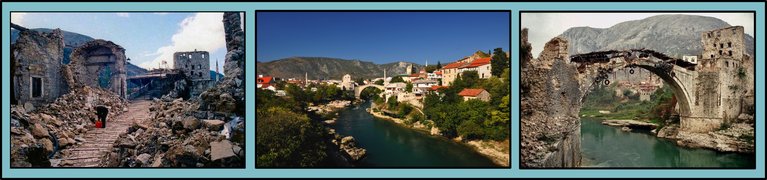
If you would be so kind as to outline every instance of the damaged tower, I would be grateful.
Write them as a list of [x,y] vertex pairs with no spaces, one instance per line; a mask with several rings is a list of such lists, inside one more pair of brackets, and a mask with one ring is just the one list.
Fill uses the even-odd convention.
[[[701,39],[703,48],[702,57],[697,68],[698,74],[697,87],[694,92],[697,97],[714,97],[712,98],[697,98],[692,104],[698,107],[693,109],[705,110],[702,112],[692,112],[698,116],[716,117],[722,117],[724,122],[737,118],[739,114],[743,113],[750,103],[741,103],[742,100],[753,99],[753,70],[754,64],[752,59],[747,53],[745,49],[744,36],[744,30],[742,26],[733,26],[729,27],[705,32],[701,34]],[[694,127],[696,123],[690,122],[689,126]]]
[[182,52],[178,52],[174,53],[174,68],[178,70],[185,75],[191,81],[190,94],[191,97],[197,97],[204,91],[211,86],[212,82],[209,74],[210,68],[209,53],[206,51],[198,51],[195,49],[194,51]]

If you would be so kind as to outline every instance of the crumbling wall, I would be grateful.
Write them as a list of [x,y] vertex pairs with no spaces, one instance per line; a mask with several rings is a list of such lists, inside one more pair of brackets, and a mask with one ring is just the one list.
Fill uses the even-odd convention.
[[98,39],[86,43],[76,48],[70,56],[71,62],[64,70],[66,80],[70,87],[78,87],[87,86],[103,88],[115,93],[121,97],[126,99],[127,91],[127,78],[125,49],[120,46],[109,41]]
[[[580,99],[582,95],[580,75],[573,64],[568,63],[568,40],[557,36],[548,42],[537,59],[522,59],[526,63],[521,72],[521,112],[520,116],[521,138],[521,163],[523,167],[579,167],[581,162],[580,149],[580,121],[578,115],[581,106]],[[530,52],[520,52],[525,55]],[[521,37],[524,41],[528,37]]]
[[244,115],[245,105],[244,76],[245,58],[244,33],[240,25],[240,14],[237,12],[225,12],[223,22],[224,26],[227,51],[225,59],[224,71],[225,75],[224,79],[219,82],[216,87],[210,89],[204,92],[200,95],[201,99],[201,110],[206,110],[230,114],[236,114],[240,116]]
[[194,98],[198,97],[201,93],[210,88],[213,83],[210,78],[209,55],[208,51],[196,51],[180,52],[174,53],[174,69],[180,70],[190,81],[189,86],[190,93],[190,97]]
[[16,42],[11,45],[12,77],[12,91],[14,100],[20,104],[28,103],[35,106],[39,106],[51,102],[62,95],[67,93],[68,88],[62,79],[61,71],[62,67],[64,42],[61,29],[56,29],[49,33],[38,32],[24,28],[19,26],[19,36]]

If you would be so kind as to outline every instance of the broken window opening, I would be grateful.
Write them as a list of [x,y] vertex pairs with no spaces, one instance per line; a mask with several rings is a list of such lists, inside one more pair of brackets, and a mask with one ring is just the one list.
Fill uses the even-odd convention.
[[733,47],[732,46],[732,43],[730,42],[727,43],[729,48]]
[[31,82],[32,80],[31,87],[31,97],[34,98],[38,98],[42,97],[43,89],[42,90],[43,85],[42,78],[38,77],[31,77]]
[[729,56],[732,56],[732,50],[729,50],[728,53]]
[[723,51],[721,50],[719,50],[719,55],[723,55]]

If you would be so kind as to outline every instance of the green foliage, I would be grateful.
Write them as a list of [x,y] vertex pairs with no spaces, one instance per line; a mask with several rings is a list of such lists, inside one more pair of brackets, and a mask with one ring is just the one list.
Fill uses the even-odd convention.
[[509,57],[507,57],[505,52],[500,48],[496,48],[495,50],[494,48],[493,56],[491,62],[491,68],[492,66],[491,73],[492,75],[497,77],[501,77],[502,74],[505,69],[510,67],[509,64]]
[[390,83],[403,82],[405,82],[401,76],[397,76],[393,77],[390,81]]
[[383,85],[384,84],[384,80],[378,79],[380,80],[375,81],[374,84],[379,85]]
[[438,67],[437,65],[431,65],[433,66],[428,66],[424,67],[424,70],[428,73],[432,73],[439,68]]
[[383,92],[382,90],[374,87],[368,87],[364,89],[360,92],[360,98],[365,99],[369,99],[373,97],[377,96],[382,92]]
[[744,68],[743,67],[739,67],[738,70],[737,75],[739,79],[744,80],[746,76],[746,73]]
[[479,76],[477,71],[464,71],[461,76],[465,87],[474,87],[474,85],[478,83],[479,79]]
[[257,167],[304,167],[317,166],[324,161],[327,156],[325,152],[326,148],[323,137],[324,129],[316,123],[312,123],[306,115],[293,112],[287,109],[279,107],[270,107],[265,112],[257,113],[256,124],[257,137],[256,141],[257,163]]
[[437,64],[437,69],[441,69],[442,67],[441,63],[439,60]]
[[407,82],[406,84],[405,91],[409,93],[412,92],[413,86],[414,85],[410,82]]
[[362,85],[364,84],[364,79],[360,77],[359,79],[358,77],[355,81],[357,84]]

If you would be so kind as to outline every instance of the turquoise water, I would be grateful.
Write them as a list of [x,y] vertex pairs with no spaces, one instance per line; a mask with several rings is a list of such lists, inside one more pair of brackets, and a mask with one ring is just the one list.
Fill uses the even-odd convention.
[[367,150],[367,156],[360,161],[360,166],[365,167],[496,167],[491,160],[475,152],[467,146],[451,141],[446,138],[433,136],[411,129],[402,126],[388,120],[377,119],[364,110],[370,107],[370,101],[363,104],[341,111],[334,127],[337,133],[346,136],[353,136],[356,140],[359,146]]
[[584,160],[583,167],[646,167],[669,168],[687,167],[692,168],[755,168],[755,158],[754,154],[722,153],[712,150],[696,148],[696,149],[680,147],[665,139],[658,138],[651,134],[635,132],[623,132],[619,128],[603,125],[601,124],[601,120],[590,118],[582,118],[581,134],[582,136],[582,153]]

